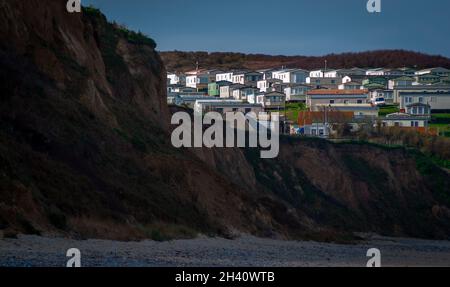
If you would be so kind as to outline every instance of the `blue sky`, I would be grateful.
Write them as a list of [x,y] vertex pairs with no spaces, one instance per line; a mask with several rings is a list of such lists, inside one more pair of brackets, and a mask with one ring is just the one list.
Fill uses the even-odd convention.
[[83,5],[93,5],[101,9],[110,20],[114,20],[134,30],[140,30],[157,41],[159,51],[175,50],[186,51],[223,51],[280,55],[321,55],[333,53],[360,51],[379,49],[406,49],[450,57],[450,0],[382,0],[382,13],[369,14],[366,9],[367,0],[222,0],[90,0],[82,0]]

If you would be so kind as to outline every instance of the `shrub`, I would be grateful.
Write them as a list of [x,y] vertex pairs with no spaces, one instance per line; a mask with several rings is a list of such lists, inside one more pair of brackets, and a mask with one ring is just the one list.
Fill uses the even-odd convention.
[[82,10],[85,15],[93,17],[102,17],[103,15],[100,10],[91,5],[87,6],[89,7],[83,7],[83,9]]
[[83,7],[83,14],[95,22],[99,20],[106,23],[108,27],[107,28],[111,28],[115,30],[115,35],[123,37],[129,42],[133,44],[140,45],[147,45],[155,49],[157,45],[155,41],[146,35],[139,31],[135,32],[128,29],[125,25],[121,25],[114,22],[112,23],[107,22],[106,17],[102,14],[100,10],[92,6]]
[[124,25],[120,25],[116,23],[113,24],[113,25],[117,32],[119,36],[121,36],[125,38],[130,43],[138,45],[147,45],[155,49],[157,45],[155,41],[146,35],[141,32],[140,31],[136,32],[130,30]]

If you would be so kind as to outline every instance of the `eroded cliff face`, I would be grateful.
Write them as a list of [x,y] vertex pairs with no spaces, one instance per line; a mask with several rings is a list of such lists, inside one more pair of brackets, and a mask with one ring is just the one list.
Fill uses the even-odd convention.
[[[93,113],[111,127],[118,127],[117,119],[107,102],[107,98],[120,98],[127,101],[136,108],[141,110],[149,119],[166,129],[168,122],[168,110],[164,99],[161,95],[165,94],[165,81],[163,65],[159,56],[152,47],[145,45],[133,45],[123,38],[116,37],[114,28],[109,25],[103,15],[92,13],[67,13],[64,1],[2,1],[0,12],[0,37],[3,47],[13,52],[19,56],[24,56],[32,61],[36,65],[37,69],[53,81],[60,90],[72,93],[69,89],[76,85],[81,98],[81,102]],[[115,72],[119,71],[120,75],[110,76]],[[117,71],[112,68],[122,69]]]
[[320,140],[308,140],[284,138],[280,150],[280,155],[276,160],[262,161],[251,152],[247,152],[247,157],[254,167],[257,181],[304,213],[321,226],[332,226],[338,229],[378,233],[399,236],[406,236],[448,238],[450,234],[450,199],[449,194],[450,186],[448,172],[437,167],[423,155],[415,151],[402,148],[389,148],[367,144],[347,143],[335,144]]
[[[165,234],[177,236],[189,236],[196,232],[229,235],[236,231],[263,235],[278,232],[288,234],[288,228],[273,218],[271,209],[285,210],[287,205],[268,193],[256,194],[251,188],[229,180],[228,175],[221,170],[221,160],[216,157],[203,161],[191,151],[173,149],[169,141],[169,112],[166,103],[166,84],[165,71],[152,40],[107,22],[105,17],[96,10],[89,9],[80,14],[68,14],[65,9],[65,1],[3,1],[0,6],[1,74],[2,95],[0,109],[1,122],[0,133],[0,228],[15,232],[38,233],[64,233],[75,236],[126,239],[149,237],[159,238]],[[254,177],[242,154],[237,153],[242,179],[254,186]],[[309,227],[302,227],[300,220],[294,219],[297,233],[310,232]],[[259,198],[266,198],[267,204],[259,202]],[[229,159],[236,158],[230,150]],[[236,177],[241,174],[237,168]]]
[[74,236],[117,239],[160,238],[165,236],[190,236],[196,232],[225,235],[242,232],[263,236],[335,240],[352,231],[373,231],[387,234],[445,238],[449,229],[449,179],[447,174],[425,159],[401,150],[386,150],[378,147],[361,145],[335,145],[322,141],[283,140],[279,158],[272,160],[259,160],[259,151],[235,149],[173,149],[170,141],[169,112],[166,102],[166,81],[164,67],[152,40],[109,23],[97,10],[86,10],[81,14],[67,14],[64,1],[37,0],[0,2],[0,80],[2,91],[0,110],[0,229],[10,232],[41,233],[61,233]]

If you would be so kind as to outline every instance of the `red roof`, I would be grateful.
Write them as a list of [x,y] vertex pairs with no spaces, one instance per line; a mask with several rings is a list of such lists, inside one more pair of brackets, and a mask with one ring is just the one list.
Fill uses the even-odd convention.
[[349,90],[329,89],[318,89],[316,90],[312,90],[307,92],[308,95],[361,95],[368,94],[369,91],[367,89],[357,90]]
[[332,111],[328,111],[326,114],[323,112],[300,111],[298,115],[298,126],[310,125],[314,123],[321,123],[325,121],[325,117],[329,122],[334,123],[345,122],[349,122],[354,118],[354,113],[352,112]]

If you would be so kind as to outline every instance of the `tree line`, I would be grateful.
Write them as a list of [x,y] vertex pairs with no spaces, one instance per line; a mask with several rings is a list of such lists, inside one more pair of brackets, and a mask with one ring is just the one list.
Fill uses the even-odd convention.
[[199,68],[210,69],[251,69],[278,68],[282,66],[289,68],[301,68],[310,70],[324,67],[325,59],[329,68],[351,68],[355,67],[368,68],[380,67],[389,68],[409,67],[418,69],[434,67],[439,67],[450,68],[450,59],[439,55],[430,55],[417,52],[402,50],[379,50],[364,52],[335,54],[331,54],[324,56],[291,56],[237,53],[225,52],[214,52],[210,53],[201,51],[193,52],[172,51],[160,53],[168,71],[175,71],[182,72],[195,69],[198,62]]

